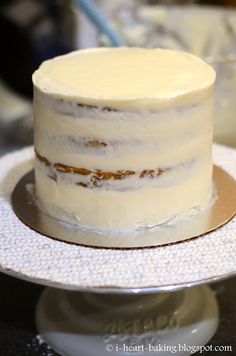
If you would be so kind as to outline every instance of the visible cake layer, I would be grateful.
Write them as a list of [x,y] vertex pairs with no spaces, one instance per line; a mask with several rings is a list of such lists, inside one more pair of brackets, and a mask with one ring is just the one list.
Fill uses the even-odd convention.
[[206,205],[211,196],[212,186],[212,159],[211,155],[212,135],[212,90],[215,77],[214,71],[205,63],[196,57],[184,53],[161,50],[123,49],[100,49],[80,51],[45,62],[33,76],[34,85],[35,138],[36,160],[35,172],[36,182],[36,193],[40,206],[49,214],[62,220],[98,229],[135,229],[141,227],[148,227],[188,215]]
[[[34,104],[36,118],[41,118],[35,122],[35,146],[38,153],[46,157],[53,162],[60,162],[66,165],[77,167],[82,166],[92,169],[113,170],[143,170],[146,166],[150,169],[155,169],[159,166],[177,165],[200,155],[209,154],[212,140],[212,101],[209,97],[194,105],[151,111],[141,110],[137,112],[119,111],[113,112],[105,111],[101,108],[78,107],[70,103],[64,102],[59,109],[62,114],[58,114],[57,100],[51,100],[37,92]],[[101,142],[95,147],[90,142]]]
[[50,215],[55,216],[61,220],[98,229],[113,230],[113,229],[128,230],[137,228],[157,226],[175,219],[184,217],[190,215],[207,204],[211,196],[211,169],[207,169],[201,173],[198,166],[196,170],[191,170],[191,174],[176,180],[174,184],[166,186],[153,186],[148,184],[137,190],[113,190],[87,189],[81,186],[72,184],[66,184],[60,181],[56,182],[39,169],[36,170],[36,191],[40,206]]
[[145,169],[141,171],[126,170],[110,171],[94,170],[92,171],[83,167],[73,167],[58,163],[53,163],[44,157],[40,156],[36,151],[36,168],[56,182],[60,182],[64,184],[73,184],[82,186],[91,189],[97,188],[105,190],[112,190],[123,191],[128,189],[131,190],[136,190],[148,186],[170,186],[189,178],[199,167],[207,169],[209,166],[210,158],[205,156],[197,158],[187,162],[183,162],[177,166],[167,167],[159,167],[155,169]]

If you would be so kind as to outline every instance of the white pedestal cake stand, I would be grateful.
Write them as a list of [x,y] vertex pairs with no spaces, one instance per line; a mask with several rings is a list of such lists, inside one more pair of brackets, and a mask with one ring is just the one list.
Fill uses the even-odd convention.
[[[17,181],[32,168],[33,148],[28,148],[0,158],[0,268],[2,272],[30,281],[52,287],[45,289],[38,303],[36,318],[38,329],[50,346],[62,355],[72,356],[126,355],[136,354],[147,355],[152,352],[168,355],[189,355],[210,340],[218,326],[218,307],[213,292],[204,284],[228,277],[236,273],[236,222],[235,218],[221,228],[197,239],[179,244],[155,248],[135,250],[105,250],[72,245],[47,238],[32,230],[22,223],[14,214],[11,203],[11,194]],[[235,177],[236,151],[222,146],[214,146],[215,162]]]

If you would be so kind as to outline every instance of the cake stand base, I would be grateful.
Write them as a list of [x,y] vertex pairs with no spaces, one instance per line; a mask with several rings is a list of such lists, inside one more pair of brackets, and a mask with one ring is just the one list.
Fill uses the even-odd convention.
[[38,303],[36,314],[36,321],[39,332],[47,343],[59,354],[65,356],[79,356],[130,355],[135,354],[147,356],[150,352],[167,355],[192,355],[194,348],[200,347],[208,342],[214,334],[218,325],[218,306],[214,295],[210,288],[206,286],[188,288],[178,292],[143,295],[122,295],[82,293],[49,288],[45,289]]

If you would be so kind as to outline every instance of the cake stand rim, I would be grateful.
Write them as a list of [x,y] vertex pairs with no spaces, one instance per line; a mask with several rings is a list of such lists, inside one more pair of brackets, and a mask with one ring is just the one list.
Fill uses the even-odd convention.
[[207,285],[219,282],[236,276],[236,270],[225,274],[215,276],[189,282],[165,285],[153,286],[136,287],[100,286],[79,286],[72,284],[67,284],[59,282],[52,282],[43,278],[38,278],[29,276],[20,272],[17,272],[10,268],[4,267],[0,263],[0,272],[12,277],[17,278],[24,281],[36,284],[47,287],[61,289],[74,292],[88,293],[109,294],[114,294],[118,295],[127,294],[143,294],[164,293],[175,292],[180,291],[186,288],[191,288],[198,287],[202,285]]

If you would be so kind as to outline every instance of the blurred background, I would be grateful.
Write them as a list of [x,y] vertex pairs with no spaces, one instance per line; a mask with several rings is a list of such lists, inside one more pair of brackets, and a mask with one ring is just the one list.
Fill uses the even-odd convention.
[[[218,142],[236,147],[236,0],[214,1],[190,1],[124,0],[92,0],[112,28],[122,39],[126,46],[157,47],[178,49],[193,53],[205,59],[216,69],[217,77],[215,100],[214,139]],[[107,35],[91,22],[86,13],[86,0],[81,1],[59,0],[0,0],[0,20],[1,42],[0,69],[0,154],[13,150],[25,145],[32,144],[33,137],[32,90],[31,75],[43,60],[65,53],[75,49],[99,46],[111,46],[112,42]]]

